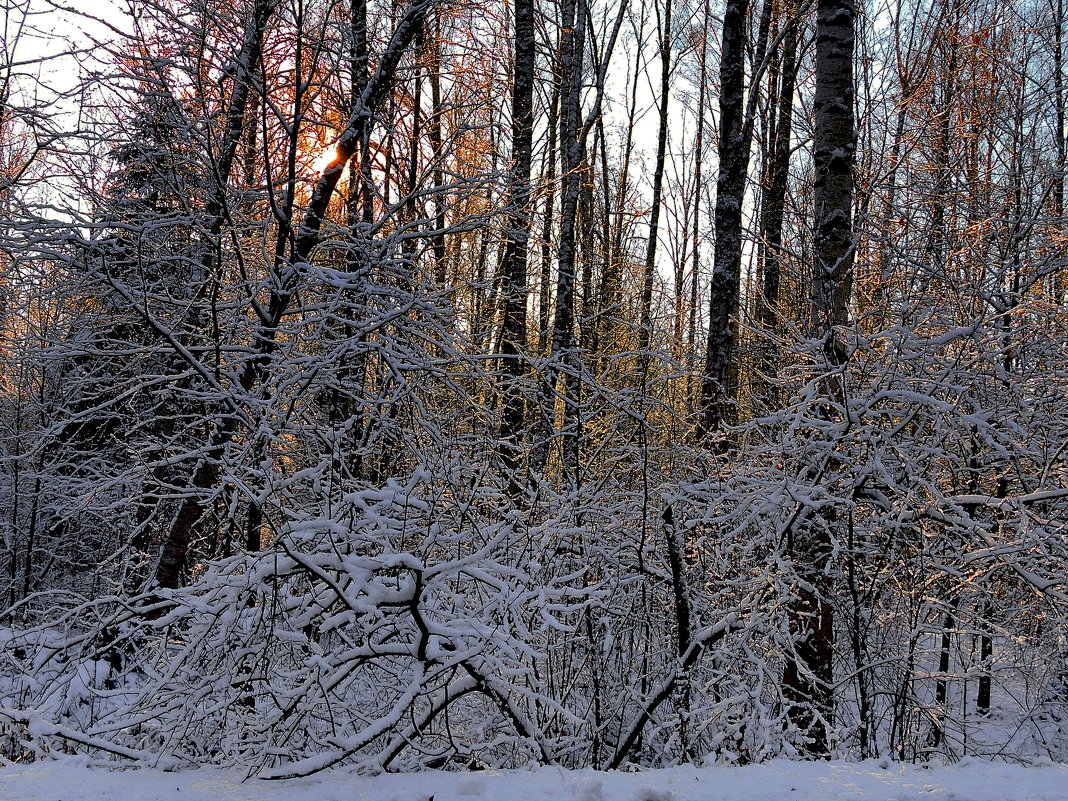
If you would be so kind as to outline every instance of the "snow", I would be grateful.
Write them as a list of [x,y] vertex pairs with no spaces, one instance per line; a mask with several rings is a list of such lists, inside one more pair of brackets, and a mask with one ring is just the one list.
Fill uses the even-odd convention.
[[1034,767],[968,760],[942,767],[870,761],[861,763],[776,761],[743,767],[720,766],[700,768],[690,766],[631,773],[564,770],[550,766],[528,771],[489,771],[469,773],[432,772],[359,776],[339,771],[302,779],[272,782],[249,778],[234,770],[207,769],[169,773],[160,770],[138,769],[115,771],[86,767],[73,760],[0,766],[0,801],[113,801],[121,798],[142,801],[429,801],[576,801],[921,801],[1068,801],[1068,764]]

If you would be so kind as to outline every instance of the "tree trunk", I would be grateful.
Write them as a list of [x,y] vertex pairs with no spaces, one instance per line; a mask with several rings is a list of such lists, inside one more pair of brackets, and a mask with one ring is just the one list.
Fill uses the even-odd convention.
[[815,226],[814,248],[813,311],[815,318],[815,332],[824,337],[832,364],[840,365],[845,358],[833,327],[846,324],[852,285],[854,247],[852,224],[853,166],[855,145],[853,63],[855,12],[853,0],[820,0],[817,7],[815,121],[813,146]]
[[[1064,81],[1064,30],[1065,18],[1064,0],[1056,0],[1054,9],[1053,78],[1054,100],[1054,135],[1056,150],[1056,160],[1053,190],[1054,220],[1055,229],[1059,232],[1063,232],[1065,225],[1065,171],[1068,166],[1068,159],[1065,129],[1066,105]],[[1053,288],[1054,302],[1059,305],[1063,303],[1068,289],[1068,277],[1065,269],[1062,267],[1053,274]]]
[[[261,57],[263,41],[268,23],[279,0],[256,0],[252,10],[241,51],[238,58],[226,114],[223,139],[213,164],[213,189],[205,206],[208,223],[194,271],[190,278],[191,304],[183,336],[196,332],[203,324],[200,311],[200,301],[208,287],[216,270],[216,254],[221,251],[219,238],[227,217],[227,195],[231,173],[244,130],[246,111]],[[205,504],[199,492],[207,486],[217,486],[221,468],[211,462],[222,454],[220,448],[209,448],[195,469],[188,487],[190,494],[182,503],[179,512],[164,541],[154,575],[155,584],[165,588],[175,588],[182,583],[186,557],[197,524],[203,516]],[[168,416],[158,423],[165,435],[174,430],[174,421]],[[162,483],[166,480],[162,470],[156,470],[155,483]],[[183,387],[188,386],[188,378],[178,382]]]
[[652,202],[644,266],[639,335],[639,351],[644,352],[648,351],[651,339],[652,313],[652,299],[656,267],[655,263],[663,189],[663,181],[666,158],[671,69],[672,25],[672,0],[665,0],[662,17],[658,4],[656,8],[658,19],[658,51],[661,64],[658,132],[656,158],[654,166]]
[[742,252],[742,217],[750,144],[745,136],[743,120],[745,37],[749,0],[727,0],[723,18],[720,72],[719,145],[719,172],[714,216],[716,233],[709,304],[709,328],[702,391],[702,410],[701,433],[707,435],[717,430],[730,419],[730,401],[734,393],[730,381],[737,331],[740,268]]
[[512,88],[512,154],[507,203],[507,234],[501,266],[502,289],[501,296],[503,304],[501,342],[502,371],[504,378],[499,452],[514,492],[520,487],[517,476],[524,425],[524,411],[520,383],[525,371],[523,358],[527,345],[527,262],[532,213],[530,181],[534,117],[533,102],[535,60],[535,8],[533,0],[514,0],[514,25],[515,31]]
[[544,208],[542,213],[538,316],[538,355],[545,355],[550,347],[551,331],[550,326],[552,303],[551,290],[553,225],[555,214],[560,107],[562,92],[559,71],[559,44],[553,62],[554,81],[547,111],[547,138],[541,184],[546,186]]
[[[855,9],[853,0],[818,0],[816,32],[816,83],[814,103],[815,124],[813,142],[815,234],[814,241],[813,315],[815,332],[823,338],[828,371],[843,364],[847,355],[835,327],[847,322],[853,259],[852,200],[853,195],[854,105],[853,59],[855,32]],[[827,726],[833,711],[832,678],[834,635],[830,590],[829,565],[834,544],[832,532],[838,523],[836,510],[832,507],[823,509],[798,531],[792,548],[798,583],[790,614],[795,647],[788,661],[783,681],[790,723],[807,737],[804,747],[809,756],[826,759],[830,756]],[[824,391],[833,397],[841,392],[828,381]]]
[[577,484],[578,458],[578,433],[576,429],[577,356],[574,339],[574,316],[576,277],[576,227],[585,161],[581,114],[582,75],[585,55],[585,4],[576,0],[565,0],[562,8],[560,121],[559,137],[563,174],[557,260],[557,280],[549,365],[544,379],[541,402],[544,418],[549,424],[543,432],[536,463],[539,470],[545,466],[556,402],[557,380],[563,376],[564,416],[562,438],[562,469],[565,482],[572,486]]
[[[778,313],[781,279],[784,261],[782,244],[786,194],[788,189],[792,134],[794,96],[797,76],[797,44],[799,23],[796,7],[788,10],[785,33],[783,38],[776,115],[767,172],[767,179],[761,210],[762,274],[760,321],[766,331],[773,332],[779,328]],[[765,400],[773,404],[774,391],[771,387],[776,369],[775,346],[767,342],[763,348],[764,357],[761,361],[760,369],[770,381],[765,390]]]
[[448,280],[445,233],[447,198],[444,188],[445,178],[442,166],[444,135],[443,126],[444,111],[442,107],[441,80],[442,47],[441,42],[441,13],[435,13],[427,51],[427,68],[429,75],[432,108],[428,123],[428,136],[433,158],[432,179],[435,190],[435,217],[434,232],[431,240],[434,257],[434,278],[438,288],[444,288]]

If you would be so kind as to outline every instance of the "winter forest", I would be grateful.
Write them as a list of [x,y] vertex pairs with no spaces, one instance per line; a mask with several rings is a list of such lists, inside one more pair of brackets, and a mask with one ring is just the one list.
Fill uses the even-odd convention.
[[1068,9],[1062,0],[123,0],[119,4],[0,0],[0,757],[21,762],[60,752],[126,764],[239,766],[262,779],[301,776],[335,766],[371,772],[558,764],[566,769],[836,759],[1068,761]]

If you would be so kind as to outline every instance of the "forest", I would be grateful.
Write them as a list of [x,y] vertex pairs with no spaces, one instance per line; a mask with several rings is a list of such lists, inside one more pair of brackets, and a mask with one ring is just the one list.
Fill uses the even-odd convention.
[[1068,10],[1062,0],[123,0],[71,9],[47,0],[0,0],[0,758],[20,763],[60,752],[107,764],[237,766],[262,779],[302,776],[336,766],[364,772],[551,766],[610,769],[793,759],[1068,762],[1068,86]]

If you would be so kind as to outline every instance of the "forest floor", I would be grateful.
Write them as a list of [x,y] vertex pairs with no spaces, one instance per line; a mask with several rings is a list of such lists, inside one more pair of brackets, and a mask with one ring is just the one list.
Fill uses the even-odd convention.
[[117,771],[83,767],[70,761],[0,766],[0,800],[7,801],[316,801],[542,801],[874,801],[1068,801],[1068,764],[1032,767],[968,760],[942,768],[871,761],[862,763],[803,763],[780,760],[746,767],[685,767],[629,773],[563,770],[551,767],[527,771],[486,771],[474,773],[423,773],[358,776],[338,771],[286,782],[244,781],[240,772],[212,769],[172,772],[144,769]]

